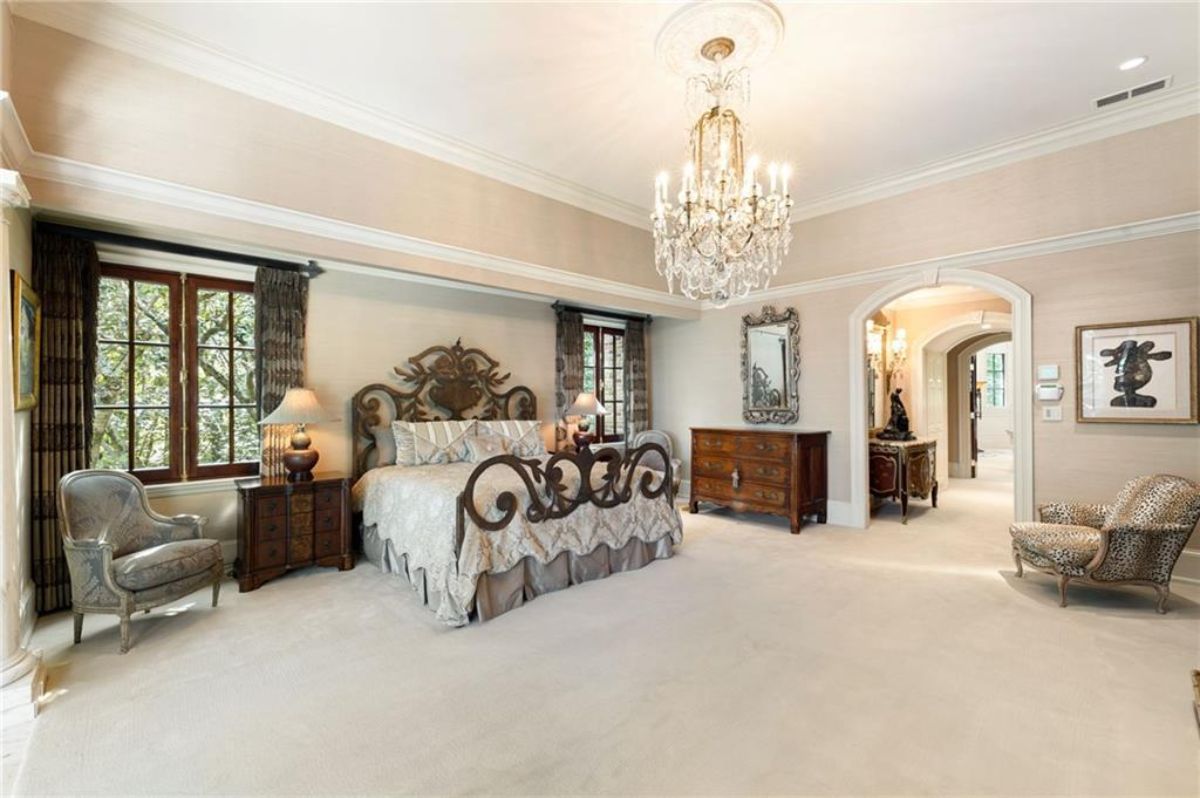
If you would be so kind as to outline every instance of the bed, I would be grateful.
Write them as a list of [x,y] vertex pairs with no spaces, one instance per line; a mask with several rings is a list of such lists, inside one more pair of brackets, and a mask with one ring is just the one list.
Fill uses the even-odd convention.
[[[432,346],[394,369],[401,385],[373,383],[356,392],[352,408],[355,443],[353,500],[365,558],[386,572],[405,577],[419,598],[444,623],[454,626],[492,619],[540,595],[670,558],[682,539],[682,520],[672,493],[670,459],[662,447],[652,443],[624,451],[613,448],[539,455],[501,454],[479,461],[424,465],[389,465],[385,459],[386,438],[392,422],[475,422],[482,429],[507,428],[507,423],[537,420],[537,397],[525,385],[503,390],[510,376],[482,349],[462,347],[461,340],[450,346]],[[644,467],[642,462],[654,462],[661,471]]]

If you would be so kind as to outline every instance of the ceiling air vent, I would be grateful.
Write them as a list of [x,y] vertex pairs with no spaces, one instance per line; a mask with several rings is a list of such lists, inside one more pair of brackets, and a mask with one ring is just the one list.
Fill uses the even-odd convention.
[[1147,94],[1167,88],[1171,85],[1172,77],[1168,76],[1133,88],[1105,96],[1094,101],[1096,108],[1103,108],[1127,100],[1143,96]]

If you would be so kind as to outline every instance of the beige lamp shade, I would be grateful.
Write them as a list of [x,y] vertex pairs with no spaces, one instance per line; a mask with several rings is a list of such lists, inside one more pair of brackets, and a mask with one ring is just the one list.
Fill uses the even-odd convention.
[[334,420],[330,414],[321,406],[313,390],[305,388],[289,388],[279,406],[265,418],[261,420],[260,424],[265,425],[308,424]]
[[580,392],[574,402],[565,412],[565,417],[576,416],[599,416],[606,415],[607,411],[597,398],[594,393]]

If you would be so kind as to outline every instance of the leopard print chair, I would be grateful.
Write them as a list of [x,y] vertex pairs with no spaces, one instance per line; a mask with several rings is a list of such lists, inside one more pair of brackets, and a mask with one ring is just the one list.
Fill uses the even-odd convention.
[[1043,504],[1039,508],[1040,522],[1017,522],[1010,526],[1017,577],[1023,576],[1023,563],[1058,577],[1061,606],[1065,607],[1067,586],[1073,578],[1092,584],[1136,584],[1154,587],[1158,595],[1157,610],[1165,613],[1172,571],[1200,517],[1200,485],[1181,477],[1168,475],[1141,476],[1127,483],[1112,505],[1060,503]]

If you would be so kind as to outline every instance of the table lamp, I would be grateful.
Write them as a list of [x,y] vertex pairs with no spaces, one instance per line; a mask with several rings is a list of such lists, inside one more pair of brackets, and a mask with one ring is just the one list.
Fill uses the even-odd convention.
[[299,387],[287,389],[283,399],[276,409],[260,422],[261,425],[297,425],[290,439],[290,448],[283,453],[283,462],[288,474],[288,481],[307,481],[313,479],[312,472],[319,458],[317,450],[310,448],[311,440],[305,429],[307,424],[333,420],[320,404],[313,390]]
[[574,434],[573,438],[577,451],[587,451],[594,438],[590,433],[590,424],[586,417],[591,416],[600,416],[608,414],[606,410],[593,393],[581,392],[570,407],[565,411],[564,418],[578,417],[577,430]]

